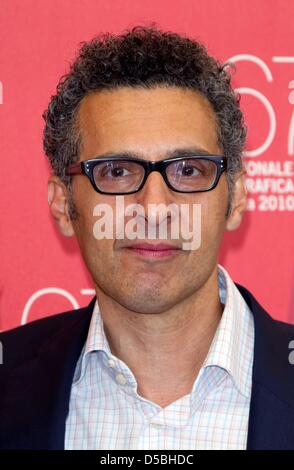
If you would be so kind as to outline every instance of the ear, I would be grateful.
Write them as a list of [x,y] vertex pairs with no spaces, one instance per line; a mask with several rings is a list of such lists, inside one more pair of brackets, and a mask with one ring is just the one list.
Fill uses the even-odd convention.
[[74,235],[74,231],[73,226],[71,220],[69,216],[68,207],[68,191],[65,185],[59,177],[53,175],[48,178],[48,202],[50,209],[51,213],[57,224],[61,233],[65,236],[70,237]]
[[242,170],[236,174],[234,182],[234,186],[233,197],[231,204],[231,210],[226,222],[226,230],[231,231],[236,230],[240,225],[242,220],[243,214],[246,208],[247,202],[247,190],[245,177],[246,177],[246,170]]

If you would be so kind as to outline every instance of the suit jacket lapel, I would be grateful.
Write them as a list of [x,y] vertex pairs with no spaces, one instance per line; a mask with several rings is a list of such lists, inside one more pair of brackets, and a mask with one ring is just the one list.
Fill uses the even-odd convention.
[[253,364],[252,391],[249,420],[247,449],[278,449],[285,450],[294,448],[294,366],[289,363],[289,342],[294,339],[294,329],[280,322],[274,321],[263,309],[254,298],[244,287],[237,285],[242,295],[249,306],[254,316],[255,330],[254,360]]

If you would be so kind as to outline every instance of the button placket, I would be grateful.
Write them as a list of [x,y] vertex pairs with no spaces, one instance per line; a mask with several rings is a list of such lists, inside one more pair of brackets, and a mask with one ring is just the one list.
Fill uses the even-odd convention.
[[126,378],[122,373],[118,373],[115,378],[116,378],[116,382],[121,385],[125,385],[127,383],[127,379]]

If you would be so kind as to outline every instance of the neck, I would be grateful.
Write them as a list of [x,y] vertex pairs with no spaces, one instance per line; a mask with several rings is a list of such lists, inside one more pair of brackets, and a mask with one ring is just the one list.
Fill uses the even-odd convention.
[[220,302],[216,267],[211,276],[201,288],[191,296],[167,311],[154,314],[142,314],[128,310],[116,302],[96,287],[97,296],[105,331],[112,353],[127,364],[136,378],[138,385],[138,394],[164,407],[184,395],[190,393],[194,382],[207,354],[221,317],[223,307]]

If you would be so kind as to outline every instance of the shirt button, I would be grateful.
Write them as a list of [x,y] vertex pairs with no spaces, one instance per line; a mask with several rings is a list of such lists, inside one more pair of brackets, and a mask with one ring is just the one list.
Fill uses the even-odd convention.
[[151,423],[151,426],[156,429],[160,429],[165,425],[158,423]]
[[125,385],[127,382],[127,380],[123,374],[120,373],[116,375],[116,379],[117,383],[119,383],[121,385]]
[[113,359],[109,359],[107,363],[108,367],[112,368],[115,367],[115,363]]

